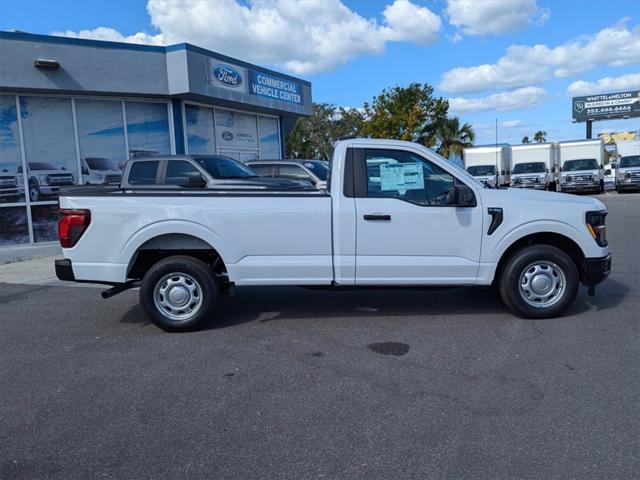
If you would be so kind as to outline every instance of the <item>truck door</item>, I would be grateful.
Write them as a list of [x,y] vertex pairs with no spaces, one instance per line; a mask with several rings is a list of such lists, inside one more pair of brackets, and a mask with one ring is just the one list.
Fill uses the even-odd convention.
[[354,149],[355,208],[356,212],[356,284],[471,284],[476,282],[480,257],[482,230],[482,208],[476,195],[476,207],[457,207],[447,205],[450,187],[463,182],[436,163],[411,150],[382,148],[368,149]]

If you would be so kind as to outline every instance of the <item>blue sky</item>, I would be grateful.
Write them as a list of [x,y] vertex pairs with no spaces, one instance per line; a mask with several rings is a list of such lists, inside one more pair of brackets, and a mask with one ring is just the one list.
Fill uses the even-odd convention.
[[[295,2],[288,0],[255,2],[227,0],[207,1],[171,0],[55,1],[3,0],[0,30],[16,29],[41,34],[56,32],[64,35],[165,44],[184,41],[293,74],[312,81],[314,101],[359,107],[387,86],[406,85],[412,81],[432,83],[438,95],[453,99],[452,110],[476,129],[478,143],[489,143],[495,140],[494,122],[498,118],[500,142],[518,143],[522,136],[543,128],[552,140],[583,138],[585,124],[571,124],[571,93],[603,93],[625,89],[640,89],[640,8],[635,0],[611,0],[605,3],[594,0],[479,0],[473,1],[435,0],[392,0]],[[640,119],[595,122],[594,135],[601,131],[640,130]]]

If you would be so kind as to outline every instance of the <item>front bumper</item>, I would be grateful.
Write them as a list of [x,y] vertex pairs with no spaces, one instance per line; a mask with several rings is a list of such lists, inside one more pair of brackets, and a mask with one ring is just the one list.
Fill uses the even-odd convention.
[[511,187],[516,188],[521,188],[539,190],[544,190],[548,189],[546,184],[534,183],[517,183],[513,184],[512,182]]
[[584,183],[561,183],[561,190],[565,192],[574,191],[578,192],[591,191],[600,191],[600,182],[595,180],[594,182]]
[[70,259],[55,259],[55,271],[56,275],[59,280],[68,281],[76,281],[74,273],[72,267],[72,263]]
[[585,258],[582,271],[581,282],[588,286],[593,286],[598,284],[605,280],[609,276],[611,269],[611,253],[606,256],[599,258]]
[[618,190],[623,190],[627,189],[632,190],[640,189],[640,181],[630,180],[624,181],[627,179],[620,181],[616,182],[615,187]]

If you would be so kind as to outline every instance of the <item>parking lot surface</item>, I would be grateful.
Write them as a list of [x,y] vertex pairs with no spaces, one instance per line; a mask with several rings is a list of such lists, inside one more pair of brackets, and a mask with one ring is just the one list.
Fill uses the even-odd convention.
[[218,310],[220,319],[201,332],[168,335],[147,321],[133,290],[103,301],[95,288],[74,288],[51,285],[0,284],[0,479],[173,479],[180,478],[235,479],[577,479],[635,479],[640,473],[640,294],[640,194],[598,196],[609,206],[608,233],[613,255],[613,272],[590,299],[583,287],[574,306],[564,318],[538,321],[515,319],[492,290],[471,289],[320,292],[298,288],[245,288]]

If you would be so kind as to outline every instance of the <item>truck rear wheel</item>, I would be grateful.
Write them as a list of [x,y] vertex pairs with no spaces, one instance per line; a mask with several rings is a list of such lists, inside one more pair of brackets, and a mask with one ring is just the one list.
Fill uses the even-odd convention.
[[577,267],[571,258],[564,252],[558,248],[547,245],[533,245],[516,252],[507,262],[499,280],[499,290],[504,303],[517,315],[527,318],[551,318],[559,316],[571,305],[577,294],[579,283],[579,277]]
[[190,331],[198,328],[212,315],[218,302],[219,294],[219,285],[210,267],[202,261],[192,257],[179,255],[169,257],[158,262],[149,269],[143,278],[140,289],[140,301],[155,324],[167,331]]

